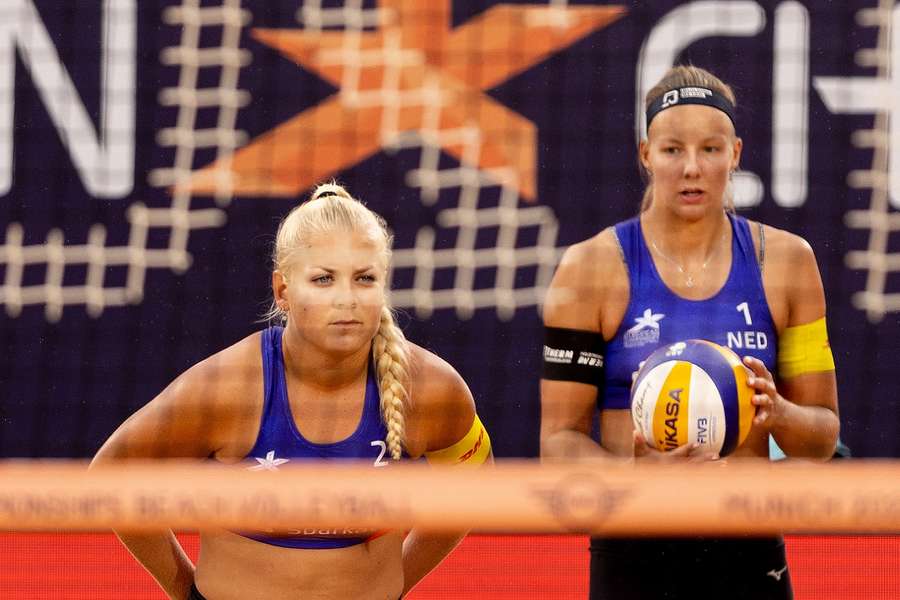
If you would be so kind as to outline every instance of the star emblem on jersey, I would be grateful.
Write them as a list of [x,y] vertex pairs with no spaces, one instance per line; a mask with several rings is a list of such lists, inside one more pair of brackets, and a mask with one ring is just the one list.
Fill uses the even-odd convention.
[[657,330],[660,328],[659,321],[665,317],[665,314],[653,313],[651,308],[644,311],[643,315],[634,319],[637,324],[628,330],[634,332],[640,331],[647,328],[652,328]]
[[337,93],[256,138],[243,148],[195,173],[188,185],[195,193],[212,194],[227,180],[234,195],[294,197],[312,185],[356,164],[385,148],[400,147],[411,134],[494,176],[498,182],[515,187],[526,201],[536,198],[537,129],[533,122],[484,93],[621,17],[626,12],[623,6],[584,7],[498,4],[456,28],[451,28],[452,0],[433,0],[423,13],[424,4],[413,0],[379,0],[376,30],[253,29],[252,37],[339,88]]
[[631,348],[640,347],[645,345],[658,343],[660,336],[660,326],[659,322],[665,317],[665,314],[659,313],[653,313],[652,309],[649,308],[644,311],[643,315],[635,318],[636,324],[626,331],[623,337],[623,345],[627,348]]
[[263,470],[268,471],[274,471],[278,470],[278,467],[288,462],[291,459],[281,458],[275,458],[275,451],[269,451],[264,458],[254,457],[258,464],[248,467],[248,470],[255,471],[259,471]]

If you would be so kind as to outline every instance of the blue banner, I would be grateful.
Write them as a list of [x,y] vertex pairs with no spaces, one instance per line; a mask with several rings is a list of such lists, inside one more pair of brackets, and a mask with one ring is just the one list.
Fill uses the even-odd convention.
[[0,8],[0,361],[0,457],[87,457],[128,416],[194,363],[258,329],[269,300],[271,246],[279,219],[317,183],[334,178],[386,218],[396,235],[392,299],[407,337],[453,363],[470,385],[498,456],[536,456],[539,425],[540,300],[564,248],[636,213],[643,189],[635,158],[640,98],[673,63],[690,62],[710,69],[735,87],[744,153],[735,191],[740,214],[804,236],[816,251],[828,301],[829,329],[837,366],[843,439],[857,456],[900,456],[900,384],[893,383],[900,329],[900,165],[890,146],[900,145],[897,83],[891,77],[891,50],[900,44],[900,9],[881,11],[864,1],[518,2],[255,0],[5,0]]

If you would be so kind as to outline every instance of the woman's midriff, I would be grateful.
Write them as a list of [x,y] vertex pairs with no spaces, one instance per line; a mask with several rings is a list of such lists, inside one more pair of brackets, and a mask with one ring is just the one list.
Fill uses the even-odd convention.
[[362,544],[338,549],[294,549],[264,544],[227,531],[201,534],[201,547],[195,578],[196,586],[208,600],[245,600],[251,598],[271,600],[310,600],[332,598],[357,598],[361,600],[393,600],[399,597],[403,586],[402,555],[402,532],[392,532]]

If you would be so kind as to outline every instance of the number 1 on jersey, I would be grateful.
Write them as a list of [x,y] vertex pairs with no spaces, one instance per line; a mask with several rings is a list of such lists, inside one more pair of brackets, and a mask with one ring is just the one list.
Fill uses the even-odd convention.
[[752,325],[752,320],[749,309],[749,306],[747,302],[744,302],[736,306],[736,310],[743,313],[745,320],[747,326]]

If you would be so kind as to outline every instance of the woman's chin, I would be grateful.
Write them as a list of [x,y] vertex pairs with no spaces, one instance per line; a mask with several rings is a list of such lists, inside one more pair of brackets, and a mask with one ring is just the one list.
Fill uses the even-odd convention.
[[352,331],[346,331],[332,332],[323,341],[322,346],[327,352],[344,355],[350,355],[367,348],[374,336],[362,330],[354,330]]
[[723,205],[719,202],[712,202],[706,199],[699,201],[692,199],[688,201],[677,201],[673,206],[675,214],[684,220],[693,221],[698,221],[713,214],[720,214],[723,209]]

